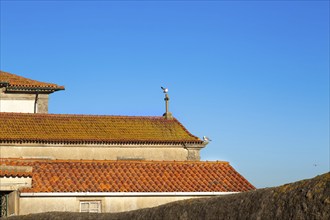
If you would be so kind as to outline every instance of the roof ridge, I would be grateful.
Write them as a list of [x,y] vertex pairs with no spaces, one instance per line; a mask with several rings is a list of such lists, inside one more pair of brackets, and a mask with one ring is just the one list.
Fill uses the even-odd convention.
[[16,115],[27,116],[33,116],[31,115],[38,117],[57,117],[55,116],[64,117],[87,117],[85,118],[92,117],[103,117],[122,118],[139,118],[156,119],[160,119],[169,120],[167,119],[166,119],[162,116],[143,116],[125,115],[107,115],[99,114],[101,115],[93,114],[78,114],[60,113],[30,113],[12,112],[0,112],[0,114],[18,116]]

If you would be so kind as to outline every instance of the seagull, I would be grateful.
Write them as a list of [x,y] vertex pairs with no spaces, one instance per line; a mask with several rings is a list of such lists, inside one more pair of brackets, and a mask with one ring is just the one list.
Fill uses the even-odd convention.
[[206,142],[213,141],[211,139],[206,136],[203,136],[203,141]]
[[161,87],[161,89],[162,89],[164,93],[168,93],[168,88]]

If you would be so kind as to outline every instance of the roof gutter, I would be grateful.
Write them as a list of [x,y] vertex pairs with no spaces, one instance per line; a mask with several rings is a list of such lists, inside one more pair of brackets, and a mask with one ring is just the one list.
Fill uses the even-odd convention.
[[0,80],[0,88],[6,87],[5,88],[9,86],[9,83],[7,82],[1,82]]
[[171,196],[215,196],[233,194],[238,193],[240,192],[69,192],[65,193],[65,192],[43,193],[25,193],[23,192],[19,194],[22,197],[139,197],[164,196],[162,197]]
[[11,86],[7,85],[7,92],[22,92],[20,91],[31,92],[48,93],[52,93],[52,92],[61,90],[65,90],[64,88],[58,87],[36,87],[38,88],[32,87],[27,87]]

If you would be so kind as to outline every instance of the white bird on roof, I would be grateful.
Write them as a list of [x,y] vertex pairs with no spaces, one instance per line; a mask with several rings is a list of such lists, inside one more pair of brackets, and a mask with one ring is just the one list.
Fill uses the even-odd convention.
[[162,89],[164,93],[168,93],[168,88],[161,87],[161,89]]
[[206,142],[212,141],[209,137],[205,136],[203,136],[203,141]]

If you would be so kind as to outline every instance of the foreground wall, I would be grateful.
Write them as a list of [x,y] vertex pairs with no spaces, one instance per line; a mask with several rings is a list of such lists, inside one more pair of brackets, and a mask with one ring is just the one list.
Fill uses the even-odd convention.
[[101,205],[100,211],[103,213],[106,212],[114,213],[115,212],[121,212],[139,209],[144,208],[153,207],[167,203],[180,200],[194,198],[199,198],[196,196],[173,196],[161,197],[143,196],[138,197],[21,197],[19,204],[19,215],[24,215],[32,213],[38,213],[54,211],[69,212],[80,212],[81,202],[90,201],[99,201]]

